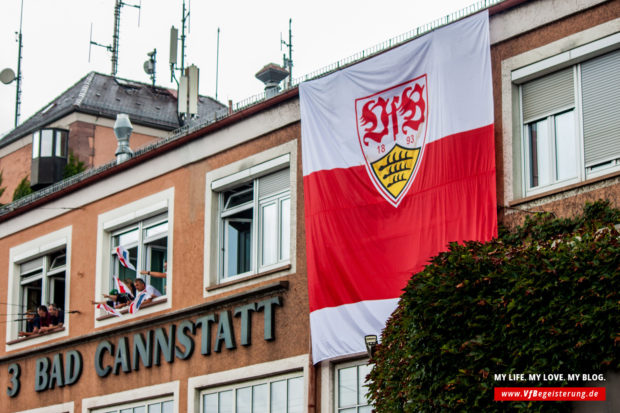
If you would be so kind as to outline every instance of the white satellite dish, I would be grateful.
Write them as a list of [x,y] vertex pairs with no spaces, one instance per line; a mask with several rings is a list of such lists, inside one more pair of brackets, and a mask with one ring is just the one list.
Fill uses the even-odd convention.
[[0,81],[5,84],[8,84],[15,80],[16,78],[15,72],[10,68],[4,68],[0,73]]

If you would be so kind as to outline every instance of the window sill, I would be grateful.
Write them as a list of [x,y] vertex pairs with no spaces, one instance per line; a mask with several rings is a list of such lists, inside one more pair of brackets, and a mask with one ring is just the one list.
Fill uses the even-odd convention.
[[[163,304],[167,302],[167,296],[163,296],[157,298],[151,302],[143,304],[139,307],[142,309]],[[96,318],[96,321],[101,321],[114,318],[119,318],[115,316],[110,314],[106,314]],[[118,312],[124,315],[129,314],[128,310],[128,306],[118,309]]]
[[211,286],[205,288],[205,291],[209,292],[234,285],[243,282],[260,278],[279,272],[285,271],[291,269],[291,264],[287,264],[282,266],[256,274],[251,275],[225,282],[219,283],[215,285]]
[[510,201],[508,205],[512,207],[527,203],[536,200],[551,196],[564,192],[583,187],[599,182],[620,176],[620,171],[616,171],[611,173],[600,176],[558,188],[537,194],[517,199]]
[[52,337],[58,333],[66,330],[64,326],[60,327],[48,332],[40,334],[36,334],[24,337],[20,337],[14,340],[9,341],[5,344],[10,345],[16,344],[42,337]]

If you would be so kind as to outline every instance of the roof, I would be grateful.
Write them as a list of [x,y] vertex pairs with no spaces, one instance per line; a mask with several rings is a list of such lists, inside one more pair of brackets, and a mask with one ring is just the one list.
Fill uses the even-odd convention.
[[[76,112],[114,119],[119,112],[128,114],[133,124],[141,125],[169,131],[181,127],[177,114],[177,104],[176,91],[143,83],[132,81],[94,72],[90,72],[67,90],[24,122],[0,139],[0,147],[5,146],[71,113]],[[197,121],[214,118],[216,114],[227,110],[226,106],[210,97],[200,96],[199,100]]]

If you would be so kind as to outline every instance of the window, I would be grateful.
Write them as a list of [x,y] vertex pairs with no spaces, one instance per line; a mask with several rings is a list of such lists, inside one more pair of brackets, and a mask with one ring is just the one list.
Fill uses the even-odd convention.
[[[620,50],[615,50],[520,84],[525,194],[530,195],[553,189],[620,169]],[[531,78],[527,67],[513,72],[513,80],[519,81],[519,74],[527,74],[526,78]],[[540,69],[541,63],[535,63]]]
[[117,406],[107,407],[90,411],[93,413],[174,413],[174,400],[170,397],[152,400],[130,403]]
[[371,412],[372,408],[368,403],[366,396],[367,392],[366,377],[370,373],[372,366],[365,364],[352,365],[337,367],[335,372],[336,376],[336,389],[335,393],[336,399],[336,411],[339,413],[354,413]]
[[[114,288],[113,277],[118,277],[122,280],[130,279],[134,280],[141,270],[165,273],[168,259],[168,225],[167,212],[129,225],[113,232],[111,238],[111,256],[110,289]],[[145,280],[164,295],[166,294],[166,278],[151,277],[147,275]],[[135,267],[135,271],[122,265],[119,261],[116,250],[119,246],[124,248],[129,254],[130,263]]]
[[44,129],[33,132],[32,158],[35,159],[41,157],[55,157],[66,158],[67,154],[67,143],[68,131],[57,129]]
[[289,169],[288,168],[250,180],[220,193],[220,275],[223,280],[236,276],[259,272],[272,266],[288,262],[290,258],[290,210]]
[[264,379],[259,381],[242,383],[232,387],[203,391],[201,399],[201,413],[300,413],[304,411],[304,397],[303,378],[301,374]]
[[204,281],[204,297],[215,295],[249,285],[296,272],[296,254],[295,243],[290,241],[296,239],[297,164],[297,141],[293,140],[212,170],[206,173],[205,208]]
[[[70,301],[69,303],[70,275],[71,227],[66,227],[9,249],[9,256],[8,289],[6,302],[7,308],[6,312],[7,316],[6,328],[7,334],[7,343],[11,350],[17,349],[40,343],[50,339],[68,335]],[[41,305],[47,306],[52,303],[56,304],[65,311],[64,329],[53,333],[40,336],[32,336],[29,340],[12,342],[20,337],[20,332],[29,332],[26,317],[18,317],[16,313],[23,314]]]
[[[155,287],[164,297],[158,297],[152,301],[158,305],[142,307],[139,313],[146,315],[172,307],[173,266],[173,258],[174,188],[172,187],[108,211],[98,216],[97,236],[96,277],[94,296],[94,301],[102,301],[104,297],[114,286],[114,277],[119,277],[121,281],[128,279],[134,280],[140,271],[159,272],[161,277],[142,275],[148,285]],[[96,328],[124,321],[122,317],[104,317],[106,313],[102,311],[95,314],[95,324]],[[116,247],[122,247],[127,253],[129,262],[136,270],[128,268],[120,263]]]
[[[22,263],[19,266],[21,293],[20,309],[22,314],[28,311],[36,311],[36,308],[41,305],[57,304],[61,309],[65,309],[66,248],[51,253]],[[26,320],[22,320],[21,331],[27,331],[26,326]]]

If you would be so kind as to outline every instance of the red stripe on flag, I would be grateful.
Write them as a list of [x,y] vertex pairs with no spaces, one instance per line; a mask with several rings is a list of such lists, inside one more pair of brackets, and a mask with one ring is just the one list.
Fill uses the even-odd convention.
[[398,297],[412,274],[421,270],[429,258],[446,249],[448,242],[475,239],[483,242],[497,235],[495,180],[495,162],[493,124],[485,127],[449,136],[427,144],[417,176],[409,192],[397,209],[388,203],[373,186],[364,166],[315,172],[304,177],[306,228],[310,311],[362,301]]

